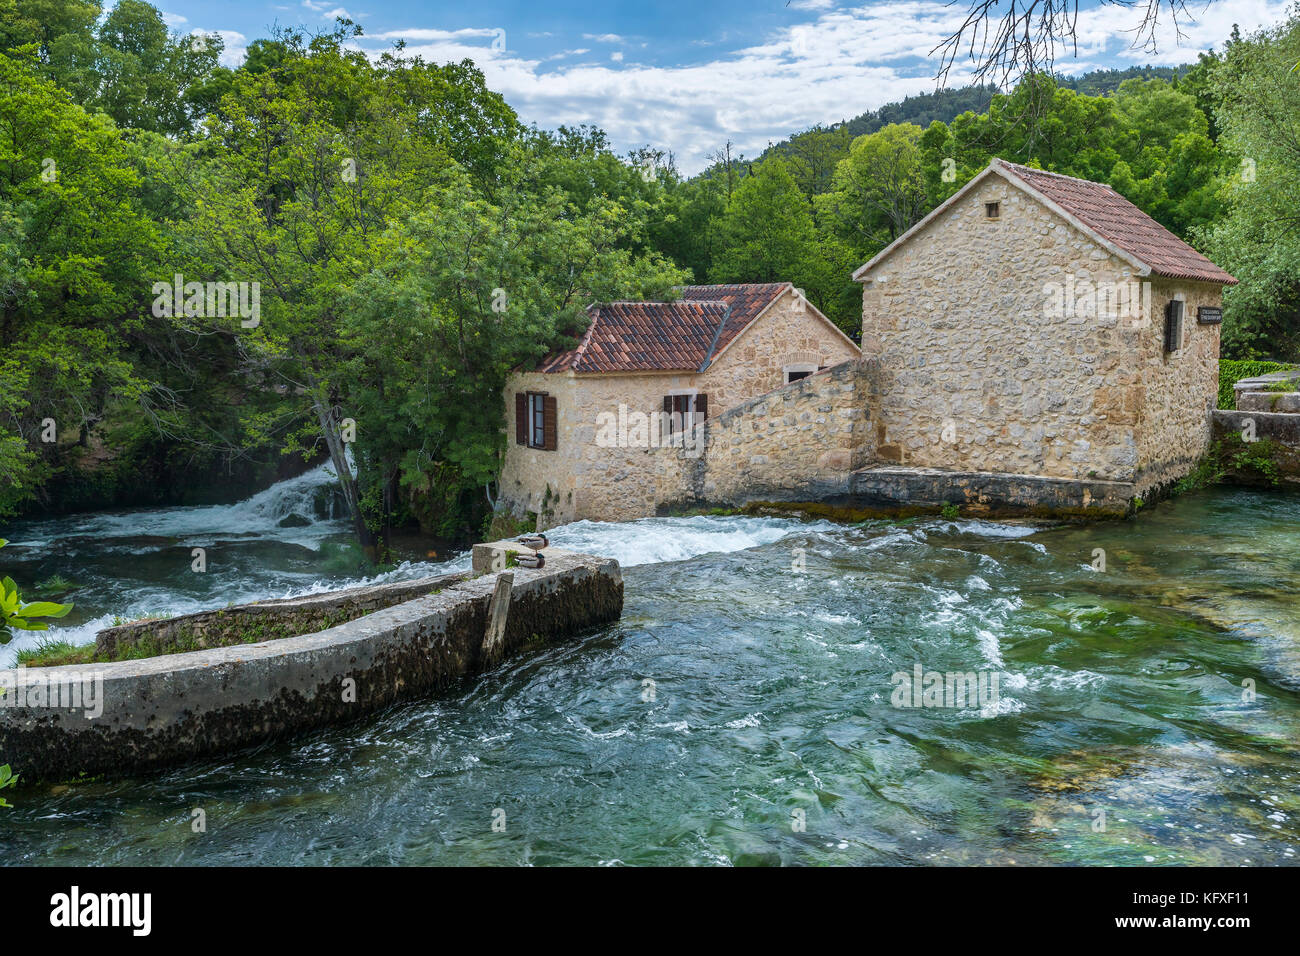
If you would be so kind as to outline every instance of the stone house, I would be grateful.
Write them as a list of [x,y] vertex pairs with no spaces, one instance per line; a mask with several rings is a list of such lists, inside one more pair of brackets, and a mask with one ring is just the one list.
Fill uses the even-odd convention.
[[879,361],[879,404],[872,439],[879,464],[954,472],[1032,476],[1076,482],[1096,480],[1124,483],[1139,497],[1186,474],[1209,446],[1217,388],[1222,287],[1237,281],[1107,186],[997,160],[853,274],[863,286],[863,351]]
[[[997,160],[853,274],[863,287],[862,353],[799,297],[788,285],[690,288],[681,303],[614,304],[598,310],[583,345],[514,380],[506,400],[518,430],[502,476],[501,494],[516,511],[539,494],[555,499],[555,522],[575,517],[622,519],[682,509],[770,502],[821,502],[861,511],[928,510],[954,504],[968,513],[1121,514],[1189,473],[1210,445],[1217,390],[1222,288],[1237,281],[1107,186]],[[619,403],[693,413],[704,419],[686,441],[612,451],[597,439],[596,417]]]
[[622,520],[654,514],[658,505],[662,458],[656,453],[676,440],[679,449],[690,455],[700,423],[750,399],[861,355],[857,346],[788,282],[756,284],[688,286],[674,302],[617,302],[591,307],[589,328],[574,349],[547,357],[535,371],[514,373],[504,390],[509,441],[499,484],[499,505],[515,513],[539,512],[545,526],[581,519]]

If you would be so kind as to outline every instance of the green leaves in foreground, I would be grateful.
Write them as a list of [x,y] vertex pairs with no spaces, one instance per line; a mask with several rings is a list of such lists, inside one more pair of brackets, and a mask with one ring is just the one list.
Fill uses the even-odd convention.
[[[7,576],[0,580],[0,645],[8,643],[12,638],[14,630],[39,631],[48,629],[48,624],[34,618],[62,618],[70,612],[74,605],[43,601],[24,603],[18,593],[16,584]],[[3,780],[8,767],[0,771],[0,787],[4,786]],[[0,548],[7,544],[6,539],[0,539]]]
[[[0,765],[0,790],[13,785],[18,781],[18,775],[12,773],[9,765]],[[13,806],[0,796],[0,807],[7,808]]]

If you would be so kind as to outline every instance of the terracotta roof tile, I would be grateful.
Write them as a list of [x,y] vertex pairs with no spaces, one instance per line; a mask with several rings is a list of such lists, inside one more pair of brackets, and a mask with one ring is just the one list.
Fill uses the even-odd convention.
[[725,302],[731,306],[731,313],[710,356],[711,360],[792,284],[788,282],[773,283],[728,284],[714,285],[696,285],[684,287],[681,291],[683,300],[705,300]]
[[1066,211],[1111,243],[1146,265],[1157,275],[1235,285],[1237,280],[1139,209],[1109,186],[1006,162],[999,161],[1007,170]]
[[678,301],[674,302],[623,302],[594,306],[587,311],[592,321],[578,348],[548,357],[538,369],[543,372],[618,372],[660,370],[696,370],[702,365],[709,352],[719,325],[728,314],[725,302]]
[[574,371],[579,373],[666,370],[696,371],[714,357],[787,288],[791,283],[763,283],[690,286],[681,289],[681,299],[675,302],[618,302],[589,308],[590,326],[576,349],[548,356],[537,369],[542,372]]

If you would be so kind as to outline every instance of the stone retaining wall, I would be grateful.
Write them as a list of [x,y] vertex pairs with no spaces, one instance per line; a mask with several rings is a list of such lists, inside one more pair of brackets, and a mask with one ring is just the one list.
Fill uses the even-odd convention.
[[1213,413],[1213,433],[1216,440],[1239,438],[1248,431],[1248,423],[1253,423],[1253,432],[1256,439],[1266,441],[1273,461],[1277,467],[1281,484],[1293,486],[1300,483],[1300,414],[1216,409]]
[[[20,668],[0,672],[0,760],[26,779],[66,779],[80,775],[120,775],[219,754],[282,736],[356,719],[400,701],[424,696],[482,668],[489,606],[498,575],[492,574],[456,583],[439,592],[382,609],[316,634],[114,663],[69,667]],[[511,604],[500,654],[524,650],[618,619],[623,605],[623,585],[618,562],[549,548],[544,569],[513,568]],[[96,686],[102,713],[51,706],[50,688]]]
[[941,470],[882,466],[866,469],[853,474],[852,503],[860,508],[905,511],[939,510],[946,505],[958,506],[962,515],[978,514],[984,516],[1120,517],[1126,514],[1137,491],[1132,483],[1097,480],[1076,480],[1027,475],[978,472],[955,472]]
[[695,456],[680,447],[657,448],[658,512],[663,513],[706,506],[741,506],[752,501],[809,501],[837,497],[849,491],[851,473],[871,460],[874,452],[872,410],[876,395],[877,362],[870,358],[845,362],[728,409],[704,424],[704,452]]

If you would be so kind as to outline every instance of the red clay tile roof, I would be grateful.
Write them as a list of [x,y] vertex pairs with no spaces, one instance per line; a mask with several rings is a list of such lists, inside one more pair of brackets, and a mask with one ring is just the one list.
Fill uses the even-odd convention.
[[620,302],[591,307],[588,312],[591,322],[577,348],[547,357],[537,369],[542,372],[621,372],[663,370],[697,371],[727,345],[791,284],[777,283],[688,286],[681,290],[682,298],[675,302]]
[[786,290],[792,286],[789,282],[770,283],[698,285],[684,287],[681,291],[683,300],[722,301],[731,306],[731,313],[709,358],[713,358],[756,318],[766,308]]
[[718,328],[728,314],[725,302],[678,301],[674,302],[621,302],[591,307],[588,311],[591,321],[586,334],[575,349],[548,357],[537,370],[543,372],[622,372],[652,370],[697,370],[708,356]]
[[1107,185],[1034,169],[1000,160],[1002,166],[1108,241],[1146,265],[1157,275],[1235,285],[1237,280],[1161,225]]

